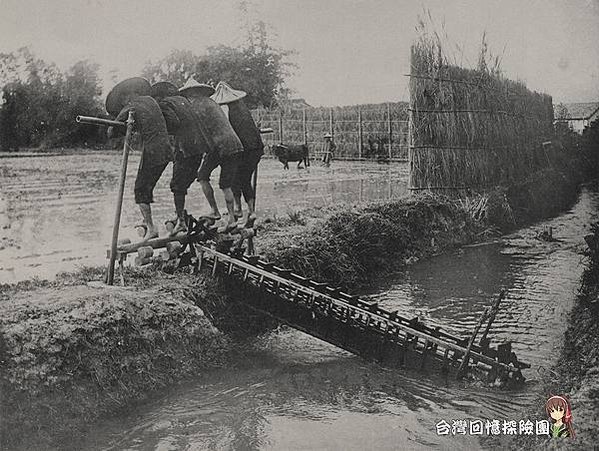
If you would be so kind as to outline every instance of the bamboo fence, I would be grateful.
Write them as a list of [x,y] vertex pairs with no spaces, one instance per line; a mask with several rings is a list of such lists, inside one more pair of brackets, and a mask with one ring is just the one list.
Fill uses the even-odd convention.
[[374,104],[328,108],[324,107],[313,107],[302,109],[280,109],[270,110],[260,109],[252,111],[253,117],[262,128],[271,127],[275,133],[262,136],[269,153],[271,145],[280,143],[291,144],[305,144],[309,146],[311,155],[319,157],[322,150],[323,136],[327,133],[332,133],[336,146],[335,159],[356,159],[383,158],[391,160],[408,160],[408,104],[404,102],[393,103]]
[[409,188],[413,190],[453,190],[484,189],[488,187],[508,184],[521,180],[547,163],[547,158],[543,158],[543,143],[553,138],[553,115],[552,98],[547,95],[529,91],[523,83],[503,78],[483,64],[476,71],[448,64],[438,41],[421,37],[411,48],[410,97],[410,144],[409,148],[410,174]]

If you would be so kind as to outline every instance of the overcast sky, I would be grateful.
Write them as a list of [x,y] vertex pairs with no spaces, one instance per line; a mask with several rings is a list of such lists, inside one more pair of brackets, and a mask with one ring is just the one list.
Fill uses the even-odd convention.
[[[475,60],[482,33],[486,31],[490,48],[496,53],[504,53],[502,68],[508,77],[525,81],[530,88],[551,94],[556,102],[599,100],[599,0],[327,0],[253,0],[257,14],[277,30],[276,43],[281,47],[298,51],[294,60],[300,67],[289,83],[296,97],[303,97],[312,105],[341,105],[402,100],[408,100],[407,78],[403,75],[409,73],[409,50],[418,14],[428,7],[439,26],[443,21],[450,40],[462,48],[463,64],[469,67]],[[217,44],[235,45],[240,42],[240,17],[234,0],[0,0],[0,51],[12,51],[22,46],[30,46],[38,56],[64,67],[84,57],[100,62],[105,79],[111,69],[118,69],[121,77],[138,75],[146,60],[164,56],[173,48],[188,49],[200,52],[207,46]]]

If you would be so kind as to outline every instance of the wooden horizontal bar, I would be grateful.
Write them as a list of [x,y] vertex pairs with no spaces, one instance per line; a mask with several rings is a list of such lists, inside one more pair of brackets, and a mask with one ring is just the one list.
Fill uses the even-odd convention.
[[120,246],[117,248],[117,252],[121,254],[126,254],[136,252],[139,248],[148,246],[157,249],[165,247],[168,243],[177,241],[182,244],[186,244],[189,238],[187,234],[183,232],[174,236],[154,238],[149,240],[136,243],[132,243]]

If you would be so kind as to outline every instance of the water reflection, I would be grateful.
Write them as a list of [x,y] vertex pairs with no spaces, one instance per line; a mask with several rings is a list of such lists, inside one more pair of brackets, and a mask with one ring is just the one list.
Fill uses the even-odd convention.
[[[493,333],[498,341],[513,340],[515,349],[521,359],[536,366],[550,366],[554,360],[566,326],[565,319],[574,302],[582,269],[580,250],[584,245],[583,238],[591,223],[599,218],[599,194],[583,190],[579,201],[572,210],[561,216],[505,237],[500,244],[466,248],[454,253],[436,257],[409,267],[404,273],[385,281],[370,295],[386,307],[399,310],[409,316],[418,316],[430,323],[464,336],[471,333],[485,308],[491,305],[503,286],[508,290],[494,323]],[[559,242],[546,242],[536,239],[536,233],[546,225],[553,227],[555,237],[559,238]],[[531,371],[526,377],[537,377],[536,371]]]
[[[221,371],[201,378],[197,383],[184,387],[146,406],[138,415],[103,424],[93,432],[94,438],[85,442],[85,449],[121,450],[126,449],[397,449],[424,449],[433,446],[455,449],[462,447],[476,448],[476,440],[467,437],[451,438],[436,436],[434,425],[438,418],[479,417],[485,411],[459,386],[445,387],[425,378],[415,379],[371,365],[293,330],[283,330],[269,338],[268,349],[252,355],[246,355],[234,370]],[[286,342],[290,340],[299,344],[309,340],[311,364],[292,363],[303,350],[290,351]]]

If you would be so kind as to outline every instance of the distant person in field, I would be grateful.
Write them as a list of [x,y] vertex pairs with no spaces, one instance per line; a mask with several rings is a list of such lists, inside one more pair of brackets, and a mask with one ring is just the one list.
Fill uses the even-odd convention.
[[336,146],[330,133],[324,134],[324,151],[322,161],[325,166],[329,167],[331,162],[333,158],[334,151],[336,150]]
[[245,223],[246,226],[252,226],[256,219],[255,206],[256,193],[252,183],[252,176],[257,169],[260,160],[264,152],[264,145],[261,138],[260,131],[254,121],[250,111],[243,99],[247,94],[243,91],[233,89],[227,83],[220,81],[216,88],[216,92],[211,96],[226,113],[233,128],[240,140],[244,149],[237,175],[234,181],[232,189],[235,202],[235,214],[238,219],[243,216],[241,200],[242,193],[247,205],[248,213]]
[[212,211],[201,216],[205,218],[217,220],[222,219],[214,196],[214,192],[210,183],[210,175],[219,165],[221,169],[219,181],[219,186],[224,195],[228,213],[228,217],[224,224],[217,231],[226,232],[233,230],[237,225],[232,188],[242,156],[243,146],[222,109],[210,96],[214,93],[214,88],[208,85],[198,83],[195,79],[191,78],[179,90],[182,95],[189,99],[199,119],[200,124],[207,140],[208,148],[198,171],[198,180]]
[[[153,201],[153,189],[172,157],[172,150],[168,138],[166,123],[159,106],[155,99],[150,96],[151,86],[148,81],[142,78],[134,77],[123,81],[116,85],[108,95],[106,102],[106,110],[119,121],[127,121],[129,111],[134,110],[134,130],[140,134],[142,146],[142,153],[134,188],[135,201],[139,206],[143,222],[137,225],[145,230],[143,241],[158,237],[159,233],[158,229],[154,224],[150,205]],[[114,133],[113,127],[109,127],[107,136],[111,137]]]
[[2,94],[3,94],[0,98],[0,105],[3,105],[0,109],[0,143],[1,141],[3,151],[19,151],[18,128],[18,124],[17,120],[18,116],[19,97],[19,91],[22,89],[13,84],[8,84],[3,87]]
[[196,178],[198,170],[202,161],[202,157],[208,150],[208,144],[200,125],[200,121],[188,99],[180,95],[176,86],[168,82],[160,82],[152,85],[152,95],[158,102],[166,122],[167,129],[169,134],[175,136],[175,147],[172,178],[170,185],[173,196],[177,220],[171,235],[187,231],[185,220],[185,203],[187,191]]

